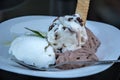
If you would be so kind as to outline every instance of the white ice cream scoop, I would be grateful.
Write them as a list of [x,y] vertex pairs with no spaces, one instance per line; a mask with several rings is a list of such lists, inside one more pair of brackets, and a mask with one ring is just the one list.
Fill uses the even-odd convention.
[[55,51],[60,52],[64,52],[70,50],[74,51],[75,50],[81,48],[81,46],[85,44],[85,43],[88,39],[87,33],[85,27],[81,18],[80,15],[76,14],[75,15],[69,16],[65,16],[56,18],[53,22],[51,26],[50,25],[49,30],[47,35],[47,39],[48,41],[52,46],[55,50]]
[[54,64],[55,62],[55,54],[52,47],[50,46],[48,46],[48,41],[47,43],[46,39],[34,36],[21,36],[17,38],[12,42],[12,43],[9,49],[9,54],[11,54],[17,58],[18,60],[23,61],[28,64],[37,66],[37,67],[41,68],[43,67],[48,68],[50,64]]

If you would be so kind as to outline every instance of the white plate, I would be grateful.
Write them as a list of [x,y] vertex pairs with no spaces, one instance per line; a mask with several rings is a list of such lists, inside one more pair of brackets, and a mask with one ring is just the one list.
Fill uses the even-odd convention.
[[[4,43],[11,41],[12,41],[15,36],[23,34],[27,32],[28,31],[24,29],[24,27],[28,27],[34,29],[44,31],[46,32],[50,24],[53,20],[56,17],[44,16],[23,16],[25,17],[20,17],[12,19],[11,19],[0,24],[0,69],[21,74],[29,75],[33,76],[42,77],[61,78],[68,78],[81,77],[95,74],[103,71],[109,68],[112,64],[106,65],[102,65],[92,66],[76,69],[72,70],[60,71],[56,72],[46,71],[35,71],[27,69],[21,66],[10,60],[9,59],[8,51],[9,47]],[[101,42],[101,45],[98,50],[96,54],[99,58],[99,59],[104,60],[117,60],[120,55],[120,47],[119,43],[120,39],[119,34],[120,36],[120,31],[116,28],[113,26],[106,24],[98,22],[91,21],[87,21],[87,22],[86,26],[98,37]]]

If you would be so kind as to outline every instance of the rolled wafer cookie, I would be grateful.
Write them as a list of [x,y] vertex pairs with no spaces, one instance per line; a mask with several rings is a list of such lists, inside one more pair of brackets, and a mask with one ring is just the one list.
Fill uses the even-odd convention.
[[90,0],[78,0],[77,2],[76,13],[81,15],[82,18],[84,23],[85,24],[87,17],[89,6]]

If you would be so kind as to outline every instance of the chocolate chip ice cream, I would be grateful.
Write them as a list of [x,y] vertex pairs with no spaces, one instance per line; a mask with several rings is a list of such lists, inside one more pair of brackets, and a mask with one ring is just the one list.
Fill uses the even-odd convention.
[[[69,16],[68,15],[66,16],[56,18],[53,22],[49,28],[48,34],[47,35],[47,39],[50,44],[54,49],[56,54],[56,64],[63,63],[61,62],[78,61],[97,61],[98,59],[96,55],[95,54],[100,44],[100,42],[94,34],[87,28],[85,26],[83,23],[83,21],[80,15],[76,14],[75,15]],[[59,68],[62,69],[70,69],[82,67],[87,65],[85,64],[66,64],[62,66],[57,67]]]

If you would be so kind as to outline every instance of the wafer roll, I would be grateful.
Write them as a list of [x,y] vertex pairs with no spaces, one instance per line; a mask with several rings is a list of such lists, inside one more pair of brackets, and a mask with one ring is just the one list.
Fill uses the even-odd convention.
[[87,15],[89,7],[90,0],[78,0],[77,2],[76,13],[81,15],[82,18],[85,24],[87,17]]

